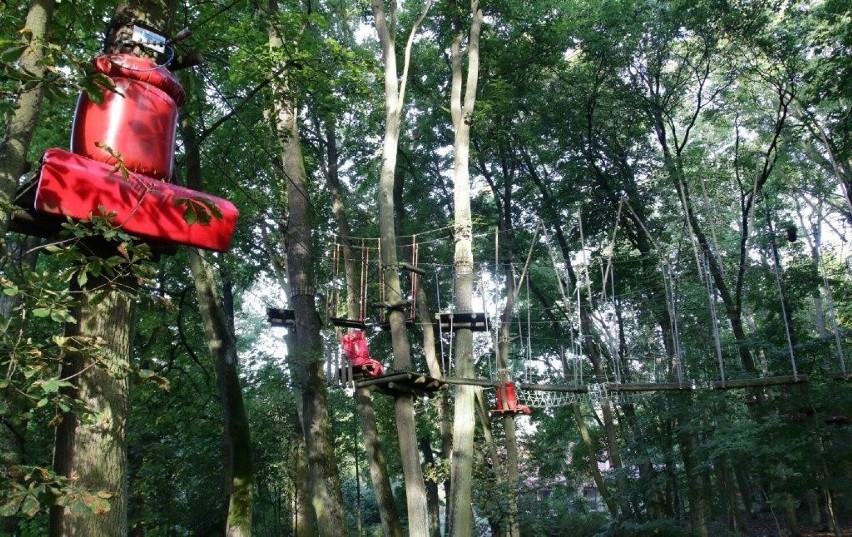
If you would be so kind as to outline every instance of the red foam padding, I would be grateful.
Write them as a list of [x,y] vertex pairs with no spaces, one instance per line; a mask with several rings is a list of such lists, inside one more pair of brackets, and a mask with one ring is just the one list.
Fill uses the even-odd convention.
[[154,60],[129,54],[114,54],[110,55],[101,55],[92,60],[96,71],[112,77],[126,78],[152,85],[171,96],[176,102],[177,106],[181,106],[185,102],[186,95],[179,81],[167,68],[157,65]]
[[116,91],[104,91],[100,103],[93,102],[84,92],[78,99],[72,129],[71,152],[101,162],[114,165],[119,161],[107,149],[97,146],[101,143],[121,154],[121,159],[127,169],[157,179],[168,179],[172,178],[176,138],[176,128],[178,116],[177,105],[173,98],[153,85],[126,78],[114,78]]
[[[525,414],[531,414],[531,409],[525,405],[517,405],[517,396],[515,384],[511,381],[507,381],[502,386],[497,388],[496,392],[497,398],[497,411],[519,411]],[[506,399],[504,403],[503,399],[503,392],[505,392]]]
[[[126,179],[109,165],[55,148],[47,151],[42,158],[35,200],[35,210],[43,212],[87,221],[91,214],[99,215],[99,206],[103,206],[107,213],[116,212],[114,222],[126,232],[163,243],[192,246],[224,252],[228,249],[239,213],[236,207],[227,200],[134,173]],[[186,223],[184,216],[186,206],[178,203],[185,199],[204,200],[215,205],[222,214],[222,219],[212,218],[208,225]]]
[[363,370],[367,376],[380,376],[383,372],[383,368],[380,362],[370,357],[365,336],[362,331],[352,331],[342,336],[341,339],[344,355],[353,367],[360,366],[364,368]]

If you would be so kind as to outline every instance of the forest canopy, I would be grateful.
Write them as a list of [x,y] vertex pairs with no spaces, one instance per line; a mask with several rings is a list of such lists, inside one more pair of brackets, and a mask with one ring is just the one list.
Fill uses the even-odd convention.
[[70,2],[7,0],[0,10],[0,535],[174,536],[499,535],[846,535],[852,527],[852,246],[852,5],[838,0],[687,0],[205,1]]

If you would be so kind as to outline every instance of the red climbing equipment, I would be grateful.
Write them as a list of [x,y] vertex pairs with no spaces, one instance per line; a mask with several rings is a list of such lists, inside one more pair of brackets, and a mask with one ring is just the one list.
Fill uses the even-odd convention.
[[172,73],[156,65],[152,60],[127,54],[98,56],[94,61],[95,70],[110,77],[115,85],[115,91],[104,91],[100,103],[93,102],[84,92],[78,100],[72,129],[71,152],[96,161],[116,164],[118,159],[96,144],[102,144],[121,154],[126,168],[150,177],[168,181],[172,178],[178,110],[185,100],[185,92]]
[[356,330],[343,335],[341,339],[343,347],[343,352],[353,369],[357,368],[362,376],[369,377],[377,377],[383,374],[383,368],[380,362],[370,357],[366,339],[362,331]]
[[[181,244],[220,251],[227,251],[238,214],[237,210],[229,201],[131,172],[126,179],[110,165],[54,148],[44,153],[34,205],[39,212],[86,220],[93,214],[98,215],[100,205],[114,214],[114,223],[127,232],[151,240],[156,243]],[[210,217],[209,224],[188,224],[184,216],[187,203],[191,203],[197,211],[208,210],[206,204],[216,205],[223,216],[222,220]]]
[[178,108],[185,99],[184,90],[172,74],[152,60],[127,54],[101,55],[93,61],[95,70],[110,77],[115,85],[115,90],[103,90],[102,102],[95,102],[84,94],[78,100],[72,131],[71,152],[52,148],[42,156],[34,207],[37,212],[87,220],[100,212],[115,213],[114,223],[123,230],[163,245],[179,244],[220,251],[228,250],[238,215],[236,207],[227,200],[168,183],[172,176]]
[[505,383],[497,387],[496,391],[497,399],[497,405],[496,412],[501,413],[525,414],[527,415],[531,414],[531,408],[525,405],[518,405],[515,383],[512,381],[506,381]]

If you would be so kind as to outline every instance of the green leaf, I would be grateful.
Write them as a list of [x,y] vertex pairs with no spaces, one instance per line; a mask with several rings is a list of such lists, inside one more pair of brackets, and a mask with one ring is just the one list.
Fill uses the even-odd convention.
[[183,214],[183,218],[187,224],[191,225],[195,224],[198,220],[198,214],[196,209],[192,203],[187,203],[187,206]]
[[35,308],[32,312],[33,316],[40,318],[48,317],[51,313],[49,309],[45,308]]
[[85,286],[88,280],[88,274],[86,269],[84,268],[78,272],[77,281],[78,285],[81,287]]
[[16,62],[21,56],[28,46],[27,44],[22,44],[17,46],[9,48],[0,53],[0,61],[10,63]]
[[52,310],[50,316],[53,321],[60,323],[62,322],[67,323],[75,324],[77,322],[68,310],[63,309],[61,310]]
[[16,515],[23,500],[23,496],[14,496],[6,503],[0,506],[0,516],[5,517],[10,517]]
[[9,287],[7,287],[3,289],[3,293],[8,296],[16,296],[20,292],[19,288],[15,285],[14,284]]
[[58,392],[62,387],[67,387],[72,385],[68,381],[64,381],[57,379],[49,379],[41,382],[41,389],[45,394]]
[[39,512],[40,508],[40,503],[35,497],[31,495],[27,495],[22,504],[20,510],[24,515],[31,518]]

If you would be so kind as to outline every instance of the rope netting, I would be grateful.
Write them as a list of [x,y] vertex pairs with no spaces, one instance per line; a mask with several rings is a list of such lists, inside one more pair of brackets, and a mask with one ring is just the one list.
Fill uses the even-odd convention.
[[587,384],[588,391],[584,393],[557,391],[526,389],[519,385],[517,389],[518,404],[535,408],[546,408],[559,407],[588,402],[595,404],[607,403],[617,405],[635,403],[645,399],[649,396],[651,392],[630,392],[626,393],[609,391],[604,384]]

